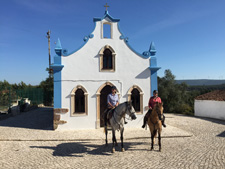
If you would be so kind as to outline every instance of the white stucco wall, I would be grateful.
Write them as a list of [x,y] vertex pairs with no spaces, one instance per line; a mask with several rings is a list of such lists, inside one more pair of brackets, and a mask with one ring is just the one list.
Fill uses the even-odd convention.
[[194,108],[195,112],[195,116],[207,117],[212,118],[225,120],[225,101],[219,101],[203,100],[195,100]]
[[[144,94],[143,97],[143,107],[147,106],[150,95],[150,74],[149,65],[150,60],[142,58],[131,50],[129,48],[124,41],[119,38],[121,34],[118,29],[117,23],[112,23],[112,29],[113,31],[111,39],[102,39],[101,35],[102,23],[107,20],[103,20],[96,23],[96,27],[92,34],[94,34],[94,37],[89,39],[85,46],[76,52],[68,56],[62,56],[62,64],[64,67],[62,70],[62,108],[68,108],[70,112],[61,116],[61,120],[67,121],[67,123],[62,125],[58,125],[58,130],[94,128],[96,128],[97,112],[97,98],[96,93],[100,86],[101,86],[108,81],[115,85],[118,89],[120,94],[120,101],[121,103],[128,100],[127,92],[134,84],[140,87]],[[81,85],[87,90],[88,94],[88,115],[80,116],[70,116],[71,102],[70,93],[76,85]],[[115,59],[115,72],[100,72],[100,61],[99,52],[106,44],[112,47],[116,54]],[[137,115],[137,120],[128,123],[125,127],[141,127],[145,110],[144,113]]]

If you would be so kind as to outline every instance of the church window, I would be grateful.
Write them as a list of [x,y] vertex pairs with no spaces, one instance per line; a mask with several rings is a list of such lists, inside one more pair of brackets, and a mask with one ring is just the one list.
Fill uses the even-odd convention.
[[104,49],[106,50],[102,53],[104,53],[103,56],[103,69],[112,69],[112,52],[108,49]]
[[115,56],[116,56],[115,52],[111,46],[107,45],[106,45],[100,50],[99,54],[100,62],[99,66],[100,64],[100,71],[103,72],[115,72],[115,62],[116,64],[115,59],[116,61]]
[[132,104],[136,112],[140,112],[140,93],[137,89],[133,89],[131,93],[131,96]]
[[132,100],[130,101],[132,101],[132,105],[134,108],[136,113],[139,114],[143,114],[143,94],[144,94],[139,86],[135,85],[133,85],[128,91],[128,101]]
[[111,39],[111,25],[106,23],[104,24],[103,25],[103,38],[106,38]]
[[84,93],[82,89],[78,89],[75,93],[75,113],[84,113],[85,111],[85,98]]
[[71,116],[82,115],[87,115],[88,101],[88,94],[85,88],[79,85],[73,89],[71,93]]

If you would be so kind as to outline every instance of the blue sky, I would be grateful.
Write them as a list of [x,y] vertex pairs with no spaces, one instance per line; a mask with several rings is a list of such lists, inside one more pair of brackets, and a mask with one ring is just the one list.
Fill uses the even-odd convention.
[[170,69],[177,79],[225,79],[225,1],[223,0],[1,0],[0,13],[0,81],[6,80],[12,83],[18,83],[22,81],[28,84],[36,85],[47,78],[48,74],[45,70],[48,66],[48,42],[46,37],[46,33],[50,28],[51,32],[51,55],[53,61],[55,42],[60,37],[62,47],[71,51],[77,49],[83,42],[83,37],[91,33],[94,28],[93,17],[103,17],[105,10],[104,6],[106,1],[110,7],[108,9],[110,15],[120,19],[120,26],[125,36],[129,37],[129,42],[135,50],[141,53],[149,49],[151,41],[154,41],[157,52],[158,66],[163,67],[157,72],[160,77],[164,76],[164,69]]

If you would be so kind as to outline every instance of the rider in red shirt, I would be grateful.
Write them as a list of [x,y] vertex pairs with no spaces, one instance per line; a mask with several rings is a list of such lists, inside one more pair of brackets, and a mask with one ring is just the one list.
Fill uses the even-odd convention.
[[[152,110],[157,102],[160,103],[161,103],[161,98],[157,96],[152,96],[149,100],[148,106],[150,110],[151,109]],[[157,92],[156,95],[158,95]]]
[[[148,104],[149,110],[146,114],[144,118],[144,120],[142,128],[145,128],[148,118],[150,115],[152,111],[152,110],[154,107],[156,103],[161,103],[161,99],[162,98],[158,97],[158,91],[156,90],[153,91],[153,96],[149,99],[149,103]],[[166,127],[165,122],[165,117],[163,114],[162,124],[165,128]]]

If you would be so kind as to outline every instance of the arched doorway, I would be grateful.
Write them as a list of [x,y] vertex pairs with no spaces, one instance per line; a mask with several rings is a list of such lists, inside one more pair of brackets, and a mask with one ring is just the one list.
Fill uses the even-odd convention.
[[111,91],[111,86],[109,85],[107,85],[101,90],[100,95],[100,127],[104,127],[104,118],[103,120],[104,115],[103,114],[104,112],[107,108],[107,97],[109,93],[110,95]]
[[104,119],[103,114],[104,112],[107,107],[107,96],[110,92],[111,94],[111,88],[112,86],[116,86],[117,88],[117,93],[120,99],[120,94],[118,90],[118,87],[112,83],[110,82],[106,82],[100,86],[96,93],[97,105],[97,115],[96,128],[104,127],[104,123],[103,121]]

